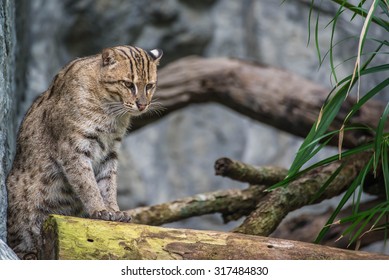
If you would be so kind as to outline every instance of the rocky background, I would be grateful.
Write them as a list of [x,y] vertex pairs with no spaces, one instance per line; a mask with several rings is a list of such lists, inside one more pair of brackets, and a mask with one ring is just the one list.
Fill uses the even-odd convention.
[[[16,128],[16,123],[13,119],[16,115],[15,107],[12,95],[15,90],[14,72],[13,67],[15,64],[15,55],[14,51],[16,39],[15,36],[14,24],[13,23],[15,19],[13,11],[14,7],[4,1],[0,1],[0,13],[1,17],[0,26],[0,51],[2,55],[0,57],[0,63],[1,67],[0,72],[0,153],[0,205],[6,206],[5,178],[10,166],[14,150],[14,146],[13,142],[15,138]],[[0,232],[0,239],[5,239],[6,234],[5,219],[1,219]],[[6,214],[6,207],[0,207],[0,216],[3,218]]]
[[29,13],[28,5],[21,1],[15,4],[14,1],[1,0],[0,3],[0,259],[15,259],[16,255],[11,251],[7,251],[7,245],[3,243],[6,239],[6,217],[7,201],[5,181],[6,176],[11,166],[14,153],[18,123],[18,115],[22,113],[19,104],[25,94],[26,86],[26,76],[28,56],[28,36],[29,32],[26,29],[26,23],[28,19]]
[[[318,59],[313,41],[307,47],[309,5],[311,1],[303,0],[278,1],[272,0],[162,0],[158,1],[146,0],[16,0],[16,16],[12,1],[0,0],[0,50],[1,54],[0,91],[0,189],[1,206],[5,204],[4,179],[11,161],[17,125],[36,96],[45,90],[61,67],[74,58],[99,52],[105,47],[129,43],[146,49],[161,48],[164,52],[161,67],[181,57],[190,55],[239,57],[290,70],[331,88],[330,71],[326,62],[318,72]],[[190,195],[225,188],[240,187],[237,183],[214,176],[213,163],[218,157],[226,156],[257,165],[276,165],[288,167],[301,140],[245,118],[219,105],[209,104],[205,105],[195,105],[170,115],[158,122],[132,134],[126,138],[123,145],[119,175],[119,202],[122,209],[159,203]],[[340,76],[350,73],[353,65],[344,61],[355,53],[356,40],[350,39],[335,51],[337,68]],[[223,226],[221,218],[215,215],[190,220],[174,225],[203,229],[219,229]],[[356,19],[351,23],[339,22],[338,39],[355,35],[360,31],[361,23]],[[331,19],[337,8],[328,1],[319,6],[323,27]],[[320,43],[324,54],[329,46],[331,29],[327,28],[320,33]],[[3,222],[0,227],[0,236],[4,239],[5,227]],[[362,84],[363,89],[371,87],[367,81]],[[232,223],[222,229],[234,227]]]

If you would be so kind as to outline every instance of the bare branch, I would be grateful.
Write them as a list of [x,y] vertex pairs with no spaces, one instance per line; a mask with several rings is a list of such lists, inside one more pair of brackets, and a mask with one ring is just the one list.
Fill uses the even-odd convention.
[[228,177],[234,180],[245,182],[255,185],[259,185],[261,184],[265,185],[270,186],[279,182],[284,179],[287,174],[287,170],[283,168],[270,166],[264,166],[258,167],[254,166],[238,161],[227,158],[221,158],[216,161],[214,166],[216,175],[219,175],[224,177]]
[[250,213],[256,206],[260,198],[267,194],[265,191],[266,186],[252,186],[243,190],[235,189],[219,191],[201,194],[171,202],[161,204],[148,207],[142,207],[125,211],[132,216],[132,221],[136,223],[152,225],[160,225],[189,218],[191,217],[214,213],[222,213],[225,222],[237,219]]

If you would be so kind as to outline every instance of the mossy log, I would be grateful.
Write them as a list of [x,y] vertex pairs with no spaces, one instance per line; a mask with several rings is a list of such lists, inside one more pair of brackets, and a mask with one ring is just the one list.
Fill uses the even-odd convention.
[[388,256],[356,251],[351,251],[294,241],[232,233],[183,229],[173,229],[135,224],[131,224],[53,215],[48,218],[44,225],[43,236],[43,246],[40,258],[45,259],[124,259],[128,260],[135,259],[161,259],[165,260],[212,259],[389,259]]

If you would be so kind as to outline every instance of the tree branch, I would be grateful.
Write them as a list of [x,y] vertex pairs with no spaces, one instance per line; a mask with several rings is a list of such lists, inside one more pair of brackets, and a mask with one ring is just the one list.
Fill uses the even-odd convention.
[[283,168],[270,166],[264,166],[258,167],[254,166],[238,161],[227,158],[221,158],[216,161],[214,166],[215,170],[215,174],[218,175],[242,182],[246,182],[255,185],[263,185],[270,186],[279,182],[285,178],[287,174],[287,170]]
[[[322,166],[307,172],[300,178],[290,183],[287,188],[280,188],[276,189],[260,201],[256,208],[234,232],[256,235],[267,236],[271,234],[281,222],[288,213],[303,206],[320,202],[325,199],[331,198],[345,191],[367,163],[371,157],[371,153],[360,153],[330,164],[326,166]],[[315,199],[320,189],[331,176],[343,163],[343,166],[339,173],[332,182],[319,197]]]
[[148,207],[141,207],[125,211],[132,216],[132,221],[135,223],[151,225],[160,225],[181,220],[192,217],[215,213],[221,213],[225,222],[238,219],[243,216],[247,215],[254,209],[261,197],[267,194],[264,190],[267,188],[264,186],[250,186],[249,188],[241,190],[237,189],[226,190],[206,193],[170,202]]
[[[244,216],[248,216],[244,224],[235,231],[243,233],[269,235],[279,224],[288,213],[296,209],[309,204],[317,203],[325,199],[331,198],[339,194],[345,190],[353,180],[370,157],[369,153],[365,153],[360,155],[352,156],[326,166],[318,168],[309,172],[302,177],[291,183],[288,188],[280,188],[270,192],[265,191],[268,186],[262,185],[252,185],[248,188],[243,190],[237,189],[219,191],[201,194],[161,204],[148,207],[141,207],[126,211],[133,217],[133,222],[142,224],[155,225],[160,225],[181,220],[192,217],[215,213],[221,213],[225,222],[238,219]],[[317,199],[313,201],[321,187],[333,173],[343,163],[343,168],[335,179]],[[235,167],[243,166],[250,169],[249,165],[237,161],[227,160]],[[259,169],[251,168],[252,172]]]

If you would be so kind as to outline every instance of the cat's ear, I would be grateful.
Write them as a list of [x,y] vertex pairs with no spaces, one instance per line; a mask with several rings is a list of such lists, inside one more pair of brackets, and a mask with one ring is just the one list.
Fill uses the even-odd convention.
[[154,49],[149,51],[148,52],[148,53],[150,56],[154,61],[157,65],[158,65],[161,58],[163,54],[163,51],[160,49]]
[[102,51],[102,65],[105,66],[112,65],[116,63],[115,51],[114,50],[110,48],[107,48]]

